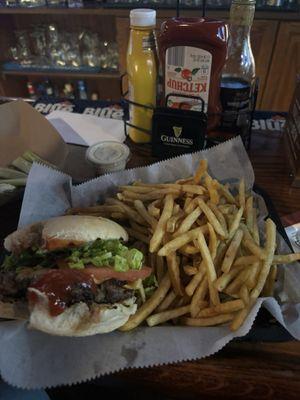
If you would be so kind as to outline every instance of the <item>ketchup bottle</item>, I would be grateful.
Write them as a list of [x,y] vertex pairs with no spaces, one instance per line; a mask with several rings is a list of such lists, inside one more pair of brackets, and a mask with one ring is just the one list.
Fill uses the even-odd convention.
[[222,21],[205,18],[192,18],[176,17],[163,22],[158,39],[160,58],[162,65],[163,80],[162,95],[162,103],[165,104],[166,96],[171,93],[182,94],[193,97],[187,98],[170,96],[168,100],[167,106],[173,108],[183,108],[198,111],[202,110],[202,101],[195,99],[200,96],[204,101],[204,111],[208,113],[208,131],[217,126],[220,119],[221,106],[220,101],[220,80],[221,72],[225,63],[226,59],[228,32],[226,24]]

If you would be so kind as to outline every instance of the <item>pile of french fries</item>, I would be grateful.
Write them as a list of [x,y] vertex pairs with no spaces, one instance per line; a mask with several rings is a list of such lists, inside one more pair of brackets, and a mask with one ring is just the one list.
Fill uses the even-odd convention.
[[108,198],[104,205],[98,205],[86,208],[74,208],[69,210],[69,214],[81,214],[107,217],[113,219],[126,226],[130,237],[136,241],[135,245],[144,252],[147,263],[152,267],[158,282],[158,287],[150,298],[146,300],[137,311],[121,329],[126,332],[146,321],[150,327],[170,321],[176,324],[192,326],[215,326],[229,323],[231,330],[235,331],[241,326],[259,296],[272,296],[277,273],[277,265],[290,263],[300,259],[300,254],[275,255],[276,243],[276,226],[270,218],[265,221],[264,242],[259,231],[257,221],[258,213],[252,193],[246,191],[244,180],[240,181],[237,187],[230,188],[209,176],[207,162],[202,159],[194,176],[179,180],[174,183],[158,184],[148,184],[138,181],[126,186],[121,186],[115,198]]

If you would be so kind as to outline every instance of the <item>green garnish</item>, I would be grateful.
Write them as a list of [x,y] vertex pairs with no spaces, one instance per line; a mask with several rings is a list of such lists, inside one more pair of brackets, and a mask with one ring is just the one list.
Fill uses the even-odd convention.
[[143,260],[143,255],[138,249],[129,249],[118,240],[105,240],[97,239],[97,240],[79,247],[60,249],[53,251],[48,251],[36,248],[27,249],[17,256],[13,255],[6,256],[1,268],[7,269],[11,269],[21,265],[32,267],[38,265],[45,267],[53,267],[61,260],[68,264],[68,268],[80,269],[84,268],[86,264],[91,264],[96,267],[109,266],[113,267],[117,272],[124,272],[133,269],[141,269]]

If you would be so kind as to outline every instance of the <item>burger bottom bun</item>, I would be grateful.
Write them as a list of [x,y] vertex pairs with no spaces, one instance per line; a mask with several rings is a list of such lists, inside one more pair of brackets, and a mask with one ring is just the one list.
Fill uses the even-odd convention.
[[115,330],[125,324],[131,315],[135,313],[137,308],[134,297],[121,303],[111,305],[94,303],[90,308],[85,303],[81,302],[73,305],[57,316],[50,316],[48,309],[48,299],[39,291],[39,297],[44,297],[43,301],[39,301],[33,308],[30,315],[29,328],[36,329],[52,335],[61,336],[71,336],[76,337],[85,336],[89,336],[101,333],[106,333]]

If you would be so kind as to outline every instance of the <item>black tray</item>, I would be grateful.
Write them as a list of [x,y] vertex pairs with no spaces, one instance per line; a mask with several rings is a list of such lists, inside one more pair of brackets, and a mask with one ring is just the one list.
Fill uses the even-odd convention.
[[[266,309],[261,308],[249,333],[244,337],[233,339],[237,341],[247,341],[256,342],[260,341],[275,342],[294,340],[292,336],[282,327]],[[0,240],[0,263],[3,261],[4,251],[2,246],[4,237],[11,232],[17,227],[20,210],[21,209],[22,197],[21,197],[12,202],[1,207],[0,208],[0,219],[1,223]],[[284,239],[293,253],[293,250],[279,216],[271,199],[267,193],[261,188],[255,184],[253,188],[255,192],[263,197],[265,201],[269,214],[268,215],[275,223],[278,231]]]

